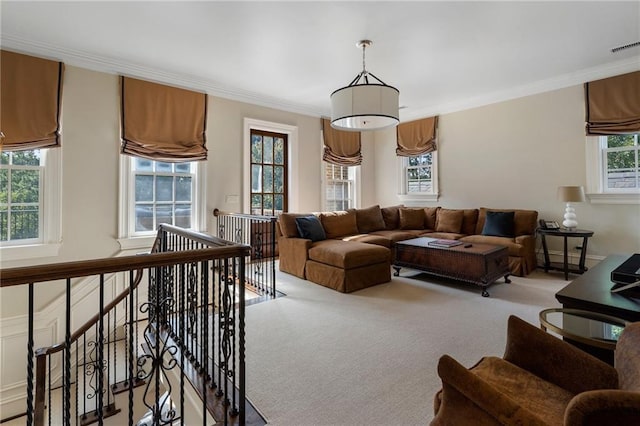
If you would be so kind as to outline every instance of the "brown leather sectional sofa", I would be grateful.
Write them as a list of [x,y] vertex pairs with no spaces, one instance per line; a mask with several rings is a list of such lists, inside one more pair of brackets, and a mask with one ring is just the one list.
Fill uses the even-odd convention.
[[[454,239],[472,243],[485,243],[508,247],[510,269],[513,275],[524,276],[536,268],[535,233],[538,211],[515,209],[448,209],[439,207],[409,208],[401,205],[381,208],[377,205],[368,208],[343,211],[301,214],[283,213],[278,217],[279,270],[345,293],[390,281],[392,254],[395,242],[422,236],[446,239]],[[314,236],[317,241],[302,237],[296,218],[317,216],[324,232],[323,238]],[[500,236],[484,227],[486,222],[493,222],[503,211],[512,222],[509,236]]]

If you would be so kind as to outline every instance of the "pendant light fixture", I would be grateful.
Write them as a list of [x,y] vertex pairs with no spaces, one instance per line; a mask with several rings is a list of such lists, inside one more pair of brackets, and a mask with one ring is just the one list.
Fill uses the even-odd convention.
[[338,89],[331,94],[331,126],[339,130],[358,131],[377,130],[397,125],[399,121],[399,91],[394,87],[387,85],[374,75],[366,70],[365,63],[365,49],[373,43],[369,40],[362,40],[357,43],[357,47],[362,48],[362,55],[363,69],[348,86]]

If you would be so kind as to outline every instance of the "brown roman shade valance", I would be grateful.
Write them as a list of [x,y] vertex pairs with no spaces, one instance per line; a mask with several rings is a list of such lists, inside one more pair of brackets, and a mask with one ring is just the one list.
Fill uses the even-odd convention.
[[160,161],[171,162],[181,162],[207,160],[206,137],[205,139],[207,95],[187,90],[121,76],[122,153]]
[[436,133],[438,116],[418,120],[399,124],[397,127],[397,142],[396,155],[401,156],[410,157],[425,154],[436,150]]
[[640,132],[640,71],[630,73],[586,83],[585,84],[586,135],[594,135],[628,134]]
[[344,166],[355,166],[360,165],[362,161],[361,146],[361,137],[360,132],[343,131],[332,128],[328,119],[322,119],[324,146],[323,160],[329,163]]
[[60,146],[60,113],[64,67],[64,63],[2,50],[0,59],[1,65],[0,73],[1,81],[0,129],[4,135],[1,139],[2,150],[9,151],[18,151]]

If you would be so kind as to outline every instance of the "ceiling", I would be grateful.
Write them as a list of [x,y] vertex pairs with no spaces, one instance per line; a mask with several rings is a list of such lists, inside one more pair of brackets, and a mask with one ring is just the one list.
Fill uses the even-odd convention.
[[366,52],[366,68],[386,83],[400,89],[401,121],[436,115],[564,87],[640,69],[640,46],[612,53],[614,47],[640,41],[640,1],[536,2],[409,2],[245,1],[153,2],[108,1],[42,2],[1,0],[1,44],[3,48],[59,60],[71,65],[151,80],[204,91],[212,95],[312,115],[330,115],[330,92],[347,85],[362,69],[362,51],[355,46],[360,39],[371,39],[374,43]]

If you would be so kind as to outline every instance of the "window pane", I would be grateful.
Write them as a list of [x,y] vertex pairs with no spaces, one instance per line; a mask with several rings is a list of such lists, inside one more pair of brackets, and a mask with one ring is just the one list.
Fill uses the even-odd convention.
[[7,241],[8,239],[8,211],[6,207],[0,207],[0,241]]
[[163,223],[172,224],[173,220],[173,205],[156,205],[155,209],[156,221],[156,226],[157,226]]
[[39,208],[36,204],[35,206],[12,206],[11,209],[10,220],[11,234],[10,238],[13,240],[22,239],[38,238],[39,234]]
[[173,201],[173,184],[174,178],[169,176],[156,176],[156,191],[155,189],[156,197],[156,201]]
[[191,171],[191,163],[177,163],[173,166],[175,166],[175,172],[178,173],[190,173]]
[[263,192],[273,192],[273,166],[264,166],[264,183]]
[[265,210],[269,209],[273,209],[273,195],[269,194],[265,194],[264,196],[263,194],[263,207]]
[[611,189],[632,188],[636,188],[638,184],[636,172],[637,166],[635,152],[632,150],[625,151],[609,152],[607,154],[607,187]]
[[10,160],[10,153],[5,151],[1,151],[3,152],[0,152],[0,164],[4,165],[8,165]]
[[8,175],[9,171],[5,169],[1,170],[0,171],[0,203],[4,203],[4,204],[8,203]]
[[162,162],[156,162],[156,172],[169,173],[173,172],[172,171],[172,163]]
[[262,136],[253,134],[251,142],[251,163],[262,163]]
[[139,175],[135,175],[135,201],[153,201],[153,184],[154,176]]
[[191,187],[192,188],[192,177],[177,176],[176,179],[176,188],[175,201],[192,201]]
[[136,204],[135,213],[135,222],[136,224],[135,229],[137,232],[150,231],[154,231],[153,220],[153,205],[146,205]]
[[274,163],[273,162],[273,139],[272,137],[264,136],[263,140],[264,146],[263,145],[264,152],[264,156],[263,163],[268,164]]
[[39,203],[39,178],[40,174],[38,170],[13,170],[11,174],[11,203]]
[[251,210],[252,214],[261,214],[262,206],[262,195],[254,194],[251,197]]
[[283,195],[274,195],[274,210],[278,213],[283,212],[284,204],[284,199]]
[[40,150],[33,150],[29,151],[14,152],[13,155],[12,164],[16,165],[39,166],[40,162],[41,155]]
[[634,146],[635,142],[635,138],[633,134],[627,135],[612,135],[607,137],[607,143],[609,148],[629,146]]
[[135,160],[134,166],[135,170],[142,171],[153,171],[153,161],[148,159],[140,158],[136,157]]
[[284,164],[284,139],[282,138],[275,138],[274,147],[274,163],[277,164]]
[[251,188],[252,192],[262,192],[262,167],[259,165],[251,165]]
[[191,228],[191,205],[187,204],[177,204],[175,210],[175,225],[180,227],[187,228]]
[[284,167],[276,167],[278,166],[274,167],[274,192],[279,193],[283,193],[284,191]]

